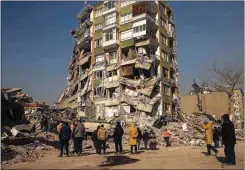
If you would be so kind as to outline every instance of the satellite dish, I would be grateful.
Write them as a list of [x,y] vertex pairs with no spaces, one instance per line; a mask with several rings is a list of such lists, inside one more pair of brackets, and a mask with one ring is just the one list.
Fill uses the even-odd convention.
[[140,54],[144,55],[145,54],[146,55],[147,54],[145,49],[143,47],[139,47],[138,50],[138,54]]

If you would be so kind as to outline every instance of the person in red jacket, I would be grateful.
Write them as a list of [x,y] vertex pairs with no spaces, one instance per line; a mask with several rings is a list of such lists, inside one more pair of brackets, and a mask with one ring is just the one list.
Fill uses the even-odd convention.
[[163,135],[164,139],[166,143],[166,147],[169,147],[170,145],[169,141],[169,137],[170,135],[168,130],[166,129],[165,129],[162,135]]

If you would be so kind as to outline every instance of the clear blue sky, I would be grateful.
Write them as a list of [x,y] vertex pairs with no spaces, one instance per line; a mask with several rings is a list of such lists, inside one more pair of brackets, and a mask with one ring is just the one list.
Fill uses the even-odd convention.
[[[25,93],[31,94],[36,101],[44,101],[51,103],[57,99],[65,87],[67,83],[68,66],[73,47],[73,41],[69,33],[69,28],[76,28],[78,23],[76,15],[83,6],[83,2],[2,2],[2,87],[21,87]],[[178,57],[180,76],[180,93],[187,94],[191,88],[193,78],[197,79],[205,76],[210,65],[214,62],[219,62],[224,60],[231,61],[239,67],[243,67],[244,59],[244,6],[243,2],[181,2],[173,1],[169,3],[175,14],[175,20],[177,32],[178,44]]]

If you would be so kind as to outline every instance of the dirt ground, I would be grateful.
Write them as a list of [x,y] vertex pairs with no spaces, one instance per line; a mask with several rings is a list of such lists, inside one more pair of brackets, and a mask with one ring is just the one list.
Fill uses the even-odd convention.
[[[2,167],[5,169],[71,169],[174,169],[172,168],[179,169],[244,169],[244,144],[245,143],[241,142],[236,145],[236,154],[237,166],[228,166],[223,164],[222,161],[224,159],[224,155],[223,148],[219,148],[219,153],[217,157],[213,156],[205,156],[206,148],[204,147],[175,147],[167,148],[161,147],[155,151],[146,150],[141,150],[139,154],[133,155],[127,152],[122,155],[114,155],[114,148],[108,149],[108,155],[97,155],[92,151],[86,151],[81,157],[75,156],[58,158],[58,151],[54,151],[47,154],[41,159],[34,162],[26,163],[19,163],[11,165],[3,165]],[[125,150],[129,149],[127,146]]]

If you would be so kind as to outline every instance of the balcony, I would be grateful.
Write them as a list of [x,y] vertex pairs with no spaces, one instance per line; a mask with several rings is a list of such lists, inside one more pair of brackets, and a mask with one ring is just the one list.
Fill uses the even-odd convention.
[[87,33],[83,34],[80,38],[79,36],[79,40],[78,38],[76,42],[77,44],[78,45],[79,45],[88,41],[89,39],[90,41],[91,36],[90,38],[90,33]]
[[85,21],[79,25],[76,31],[75,36],[76,37],[78,37],[89,29],[91,28],[89,28],[92,24],[93,23],[89,20],[87,20]]
[[114,22],[116,23],[108,24],[103,26],[103,31],[113,28],[116,28],[114,27],[119,28],[118,22]]
[[158,23],[156,19],[152,17],[148,14],[146,13],[142,13],[144,14],[138,15],[133,17],[133,21],[136,22],[136,21],[145,19],[149,20],[153,23],[157,25],[158,25]]
[[116,47],[119,43],[119,40],[115,39],[111,39],[113,40],[105,41],[103,43],[103,47],[106,49],[112,48]]
[[170,79],[170,83],[172,86],[176,86],[176,82],[174,78],[172,78]]
[[104,9],[103,14],[104,15],[115,12],[118,12],[119,10],[117,6],[117,4],[115,7],[108,9]]
[[81,11],[77,14],[77,18],[81,20],[85,19],[86,17],[90,16],[90,14],[93,8],[92,6],[88,5],[88,6],[84,8],[86,9],[81,9]]

